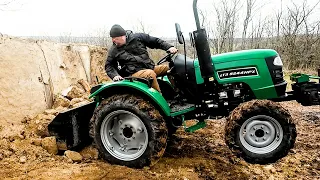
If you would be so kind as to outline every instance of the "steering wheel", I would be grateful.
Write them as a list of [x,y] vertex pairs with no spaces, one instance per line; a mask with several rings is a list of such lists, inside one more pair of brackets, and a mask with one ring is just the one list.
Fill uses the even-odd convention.
[[168,54],[157,62],[157,65],[164,64],[162,63],[169,61],[167,62],[171,61],[171,59],[173,55],[172,53],[168,52],[167,51]]

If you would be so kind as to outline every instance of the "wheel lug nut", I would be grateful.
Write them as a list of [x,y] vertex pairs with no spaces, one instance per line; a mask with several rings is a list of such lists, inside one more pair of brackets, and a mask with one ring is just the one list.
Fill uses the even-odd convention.
[[119,120],[119,124],[122,124],[122,120]]
[[135,139],[135,137],[133,137],[131,138]]
[[128,141],[129,142],[131,142],[130,138]]
[[251,136],[254,136],[252,133]]
[[139,132],[143,132],[143,130],[140,126],[137,130]]
[[263,129],[263,126],[261,126],[261,129]]
[[258,142],[258,139],[255,139],[256,142]]
[[120,135],[123,135],[121,132]]
[[269,131],[265,132],[267,134],[270,132],[267,132]]

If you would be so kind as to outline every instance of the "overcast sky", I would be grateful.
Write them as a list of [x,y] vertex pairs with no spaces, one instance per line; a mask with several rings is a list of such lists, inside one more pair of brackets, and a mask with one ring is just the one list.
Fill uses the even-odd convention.
[[[165,37],[175,37],[174,23],[178,22],[181,26],[184,33],[190,32],[196,29],[193,15],[192,6],[193,0],[101,0],[90,0],[85,1],[81,0],[15,0],[15,3],[8,7],[0,6],[0,21],[0,33],[16,36],[57,36],[70,33],[77,36],[92,34],[101,29],[109,30],[112,25],[116,23],[121,25],[126,29],[132,29],[140,19],[154,36]],[[265,3],[264,7],[258,13],[267,13],[271,14],[280,8],[280,0],[257,0]],[[199,9],[213,9],[212,3],[218,1],[210,0],[198,0]],[[6,2],[11,0],[0,0],[0,4]],[[291,0],[283,0],[284,4]],[[307,0],[311,1],[315,2],[317,0]]]

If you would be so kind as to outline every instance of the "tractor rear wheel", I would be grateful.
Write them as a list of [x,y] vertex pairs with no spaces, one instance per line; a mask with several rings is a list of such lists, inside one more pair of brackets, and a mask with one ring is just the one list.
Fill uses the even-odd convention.
[[296,138],[296,129],[291,116],[288,111],[283,108],[280,104],[267,100],[253,100],[242,104],[232,111],[227,119],[227,123],[225,129],[225,139],[226,143],[232,151],[232,152],[241,157],[248,162],[252,163],[265,164],[272,163],[287,155],[290,149],[293,148]]
[[125,95],[115,95],[102,101],[100,105],[97,108],[91,121],[91,126],[95,143],[100,152],[100,155],[106,160],[112,164],[116,164],[136,168],[141,168],[145,166],[152,166],[158,161],[165,151],[168,134],[164,118],[161,115],[158,110],[155,109],[153,105],[139,97],[127,94]]

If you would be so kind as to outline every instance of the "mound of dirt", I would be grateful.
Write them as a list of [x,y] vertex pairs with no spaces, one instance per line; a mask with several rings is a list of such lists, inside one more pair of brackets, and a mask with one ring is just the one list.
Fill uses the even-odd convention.
[[[26,115],[35,115],[43,111],[48,108],[52,108],[54,95],[59,93],[71,84],[77,82],[77,80],[82,79],[93,85],[97,84],[97,79],[101,82],[110,80],[106,75],[104,68],[107,50],[106,48],[82,44],[67,44],[57,43],[40,40],[34,40],[0,35],[0,90],[0,129],[4,129],[0,133],[0,137],[7,136],[12,136],[12,132],[20,131],[23,127],[20,121]],[[68,98],[84,98],[88,96],[79,97],[79,93],[83,93],[78,91],[74,94],[70,94]],[[84,89],[88,92],[88,85]]]

